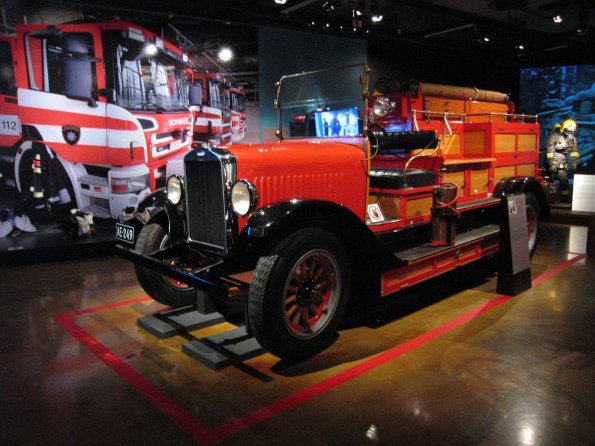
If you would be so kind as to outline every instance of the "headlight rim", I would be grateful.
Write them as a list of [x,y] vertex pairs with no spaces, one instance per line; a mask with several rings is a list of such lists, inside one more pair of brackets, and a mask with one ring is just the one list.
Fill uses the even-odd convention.
[[[167,180],[166,184],[166,188],[167,200],[175,206],[179,205],[182,201],[184,197],[184,178],[179,175],[174,175],[170,176]],[[178,181],[179,192],[179,196],[176,202],[171,198],[170,191],[170,183],[174,180]]]
[[[392,111],[393,107],[389,98],[385,96],[379,96],[374,99],[374,103],[372,105],[372,110],[375,116],[379,117],[383,117]],[[376,106],[377,103],[379,103],[383,106],[379,110]]]
[[[233,210],[239,215],[243,217],[247,215],[253,211],[256,207],[258,202],[258,195],[257,191],[255,187],[251,182],[246,179],[238,179],[232,184],[231,189],[230,199]],[[249,202],[248,206],[245,210],[239,209],[235,202],[234,197],[234,191],[236,187],[240,187],[240,185],[244,186],[249,198]]]

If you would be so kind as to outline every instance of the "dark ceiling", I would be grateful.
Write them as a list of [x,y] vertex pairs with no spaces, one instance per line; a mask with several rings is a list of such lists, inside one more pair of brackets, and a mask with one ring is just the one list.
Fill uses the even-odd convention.
[[[75,19],[82,15],[99,17],[116,16],[134,21],[173,40],[178,35],[175,30],[181,33],[180,43],[199,64],[214,70],[213,61],[231,72],[250,72],[257,69],[257,26],[281,27],[367,39],[371,50],[382,51],[398,45],[422,46],[457,53],[488,52],[496,57],[513,55],[528,60],[550,60],[553,65],[562,57],[567,64],[569,55],[575,63],[593,63],[595,24],[595,1],[591,0],[302,0],[287,0],[284,5],[271,0],[167,0],[105,0],[101,2],[85,1],[3,0],[8,26],[21,21],[24,15],[30,21],[50,22],[55,15],[62,21]],[[216,61],[216,49],[221,45],[230,45],[238,56],[227,65]],[[382,13],[384,19],[378,23],[371,22],[371,15],[376,9]],[[555,12],[561,14],[564,20],[557,24],[551,19]],[[354,19],[355,9],[362,9],[363,15]]]

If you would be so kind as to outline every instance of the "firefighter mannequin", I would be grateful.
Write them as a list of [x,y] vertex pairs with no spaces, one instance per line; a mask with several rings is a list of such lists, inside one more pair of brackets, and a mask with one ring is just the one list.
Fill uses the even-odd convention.
[[[553,180],[558,180],[560,192],[561,201],[567,203],[571,202],[570,195],[570,190],[568,178],[568,172],[576,170],[578,155],[578,149],[576,139],[574,135],[576,128],[576,123],[570,119],[566,119],[562,125],[556,123],[546,141],[546,157],[549,169]],[[569,167],[567,157],[570,154],[571,162]]]

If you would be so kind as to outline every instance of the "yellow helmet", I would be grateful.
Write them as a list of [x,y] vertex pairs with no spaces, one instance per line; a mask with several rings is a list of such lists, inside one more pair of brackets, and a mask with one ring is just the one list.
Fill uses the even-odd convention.
[[562,124],[562,131],[568,133],[573,133],[576,129],[576,122],[571,119],[566,119]]
[[562,124],[558,123],[555,123],[552,128],[552,132],[561,132],[562,130]]

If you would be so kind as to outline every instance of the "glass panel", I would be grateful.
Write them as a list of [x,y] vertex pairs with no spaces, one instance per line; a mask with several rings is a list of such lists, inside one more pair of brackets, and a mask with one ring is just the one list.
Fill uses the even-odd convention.
[[330,137],[361,136],[363,127],[363,103],[361,86],[359,82],[364,70],[364,65],[357,65],[282,77],[277,104],[280,113],[283,137]]
[[[113,47],[114,60],[108,74],[107,85],[113,85],[116,91],[116,104],[130,110],[136,110],[166,112],[186,110],[188,105],[188,82],[185,64],[172,56],[165,51],[157,50],[154,45],[123,37],[121,33],[113,34],[106,37],[106,53],[110,55],[110,48]],[[108,79],[113,72],[114,79]]]

